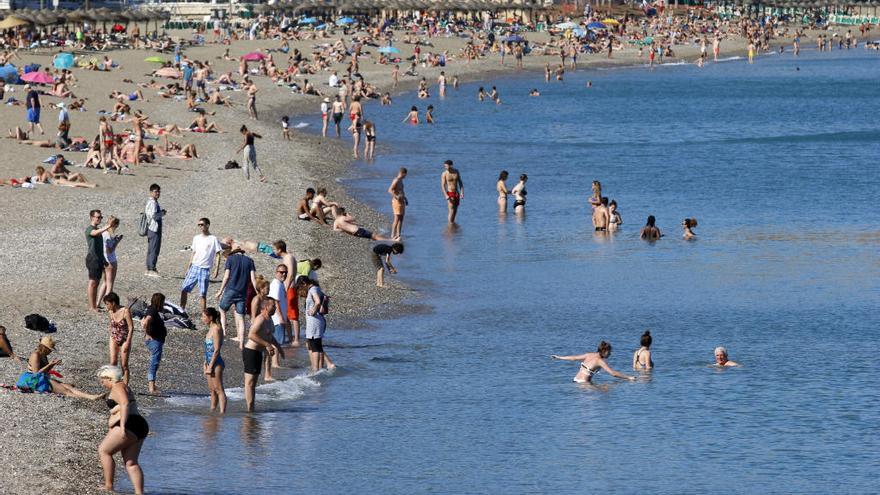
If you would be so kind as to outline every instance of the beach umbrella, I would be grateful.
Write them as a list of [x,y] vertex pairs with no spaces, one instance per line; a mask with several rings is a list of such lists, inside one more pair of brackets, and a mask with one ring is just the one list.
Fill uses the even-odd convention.
[[266,57],[265,55],[259,52],[251,52],[241,57],[242,60],[249,61],[257,61],[265,59]]
[[32,22],[21,18],[16,16],[9,16],[0,22],[0,29],[7,29],[24,25],[31,24]]
[[300,19],[297,23],[301,25],[306,24],[317,24],[318,22],[316,18],[312,17],[308,17],[306,18]]
[[16,83],[18,80],[18,74],[17,69],[13,64],[7,64],[0,67],[0,77],[2,77],[5,82],[12,83]]
[[322,30],[327,28],[328,27],[327,24],[321,24],[314,27],[315,30]]
[[398,48],[390,46],[385,46],[378,49],[379,54],[380,53],[400,53],[400,51]]
[[348,17],[339,18],[336,22],[337,25],[347,25],[352,24],[355,22],[353,18]]
[[585,36],[587,32],[585,29],[581,28],[576,28],[572,30],[573,35],[577,37],[581,37]]
[[21,80],[28,82],[40,84],[53,84],[54,80],[51,75],[43,71],[33,71],[35,72],[30,72],[21,76]]
[[525,41],[525,40],[522,36],[516,35],[511,35],[503,39],[503,41],[508,42],[512,42],[519,43]]
[[54,67],[58,69],[67,69],[73,66],[74,62],[74,56],[69,53],[63,53],[63,52],[56,55],[53,62]]
[[592,22],[587,25],[587,29],[594,30],[598,30],[607,29],[606,25],[600,22]]
[[577,27],[578,25],[572,22],[565,22],[557,24],[554,26],[559,29],[573,29]]
[[614,19],[610,18],[605,18],[607,19],[603,19],[601,22],[607,25],[610,25],[615,26],[620,24],[620,22]]
[[117,33],[125,31],[125,27],[122,25],[117,23],[113,26],[112,27],[112,31]]
[[163,58],[158,56],[152,56],[144,59],[145,62],[156,63],[164,63],[167,61]]

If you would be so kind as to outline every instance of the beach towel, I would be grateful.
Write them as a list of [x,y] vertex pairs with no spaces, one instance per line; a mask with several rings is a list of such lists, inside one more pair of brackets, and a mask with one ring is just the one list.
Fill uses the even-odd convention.
[[[170,302],[166,301],[161,314],[166,327],[167,328],[196,329],[195,325],[183,308]],[[128,306],[133,319],[142,320],[146,315],[148,305],[143,299],[137,298],[130,298]]]

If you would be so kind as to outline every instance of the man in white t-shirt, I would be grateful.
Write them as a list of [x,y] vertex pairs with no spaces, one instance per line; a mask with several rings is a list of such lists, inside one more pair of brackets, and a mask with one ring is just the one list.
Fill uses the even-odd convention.
[[[274,328],[274,338],[280,346],[288,345],[289,341],[288,299],[285,281],[288,277],[289,269],[287,265],[284,263],[277,265],[274,276],[270,285],[268,297],[276,301],[276,310],[272,315],[272,321]],[[271,357],[271,367],[267,362],[265,380],[272,380],[271,374],[272,368],[278,368],[280,365],[278,353]]]
[[198,284],[200,293],[200,307],[203,312],[206,307],[206,298],[211,268],[218,259],[223,248],[217,237],[209,233],[210,221],[206,218],[201,218],[198,222],[200,233],[194,237],[191,245],[192,255],[191,261],[181,289],[180,306],[185,310],[189,292]]

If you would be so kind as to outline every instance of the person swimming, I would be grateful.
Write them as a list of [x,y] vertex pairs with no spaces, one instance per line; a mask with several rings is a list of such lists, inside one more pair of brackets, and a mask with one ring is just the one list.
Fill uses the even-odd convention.
[[696,235],[693,230],[698,224],[696,218],[686,218],[682,221],[683,235],[683,239],[688,240],[695,239]]
[[562,356],[556,355],[551,355],[551,358],[555,360],[576,361],[581,360],[580,368],[573,381],[577,383],[590,383],[592,379],[600,370],[604,370],[609,374],[617,378],[634,381],[636,377],[627,375],[619,372],[611,368],[605,360],[611,355],[612,348],[610,344],[604,341],[600,341],[596,352],[590,352],[579,355]]
[[633,354],[633,369],[638,370],[651,370],[654,366],[650,349],[652,342],[652,338],[649,330],[646,330],[641,337],[640,342],[640,348]]
[[728,352],[725,347],[720,346],[715,348],[714,352],[715,364],[716,366],[727,367],[739,366],[739,364],[728,359]]

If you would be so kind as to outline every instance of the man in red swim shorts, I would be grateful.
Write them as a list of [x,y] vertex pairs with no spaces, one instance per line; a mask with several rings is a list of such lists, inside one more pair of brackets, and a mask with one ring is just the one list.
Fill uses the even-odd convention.
[[444,163],[444,171],[441,176],[441,188],[448,205],[448,221],[451,225],[455,223],[458,207],[463,196],[463,182],[459,172],[453,165],[453,160],[446,160]]

